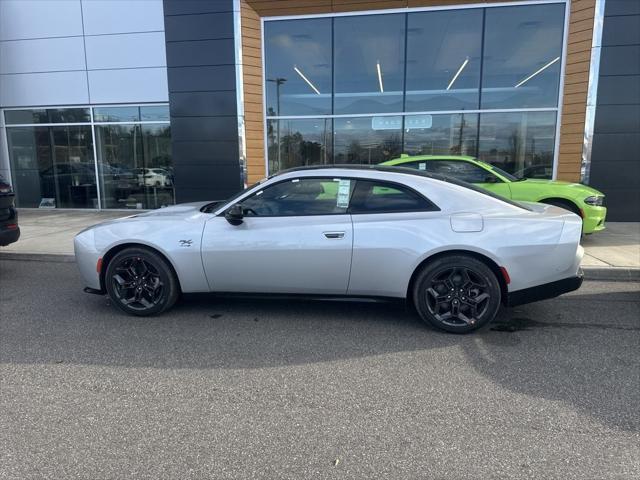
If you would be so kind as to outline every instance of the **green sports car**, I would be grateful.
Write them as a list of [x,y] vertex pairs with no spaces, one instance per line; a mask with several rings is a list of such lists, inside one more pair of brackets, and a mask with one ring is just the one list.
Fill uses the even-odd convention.
[[588,234],[603,230],[605,226],[606,207],[604,205],[604,194],[588,186],[582,184],[559,181],[536,179],[520,179],[492,165],[467,156],[409,156],[404,154],[399,158],[385,162],[381,165],[405,167],[446,175],[471,183],[505,197],[514,200],[546,203],[561,207],[576,213],[583,219],[583,233]]

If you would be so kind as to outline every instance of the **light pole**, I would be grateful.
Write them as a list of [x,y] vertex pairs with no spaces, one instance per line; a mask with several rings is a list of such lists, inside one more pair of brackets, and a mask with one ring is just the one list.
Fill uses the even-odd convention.
[[[268,82],[274,82],[276,85],[276,114],[279,118],[280,114],[280,86],[287,81],[287,78],[277,77],[271,79],[267,79]],[[281,169],[280,168],[281,153],[280,134],[280,121],[278,118],[277,122],[276,129],[277,155],[277,170]]]

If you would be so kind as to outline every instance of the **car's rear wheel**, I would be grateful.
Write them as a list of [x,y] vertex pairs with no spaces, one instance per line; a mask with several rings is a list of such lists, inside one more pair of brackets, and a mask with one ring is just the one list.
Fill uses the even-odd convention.
[[501,287],[495,274],[485,263],[473,257],[464,255],[449,255],[437,259],[427,264],[419,273],[414,283],[413,296],[414,304],[419,315],[427,323],[439,329],[454,333],[466,333],[479,329],[491,321],[499,311],[501,300]]
[[120,251],[109,261],[105,274],[105,285],[108,294],[117,307],[129,314],[139,316],[146,316],[158,314],[170,308],[177,300],[179,293],[178,282],[172,269],[166,260],[156,253],[145,248],[132,247]]

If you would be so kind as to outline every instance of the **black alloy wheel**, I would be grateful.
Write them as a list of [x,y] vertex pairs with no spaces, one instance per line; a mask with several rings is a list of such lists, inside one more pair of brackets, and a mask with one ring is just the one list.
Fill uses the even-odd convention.
[[501,298],[501,288],[494,272],[483,262],[473,257],[460,255],[440,257],[440,258],[428,264],[419,275],[414,285],[414,302],[417,310],[423,320],[437,328],[456,333],[466,333],[482,327],[492,320],[499,310]]
[[105,283],[108,294],[114,303],[122,310],[130,314],[140,316],[146,316],[159,313],[171,307],[177,299],[179,291],[177,281],[172,269],[162,257],[154,252],[143,248],[127,248],[118,253],[109,263],[105,275]]

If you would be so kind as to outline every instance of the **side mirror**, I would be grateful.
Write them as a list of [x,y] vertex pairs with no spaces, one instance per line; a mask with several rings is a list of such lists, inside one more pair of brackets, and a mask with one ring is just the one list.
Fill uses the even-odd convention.
[[243,208],[241,204],[235,204],[225,212],[225,219],[232,225],[237,226],[243,223],[243,219],[244,215],[243,212]]

